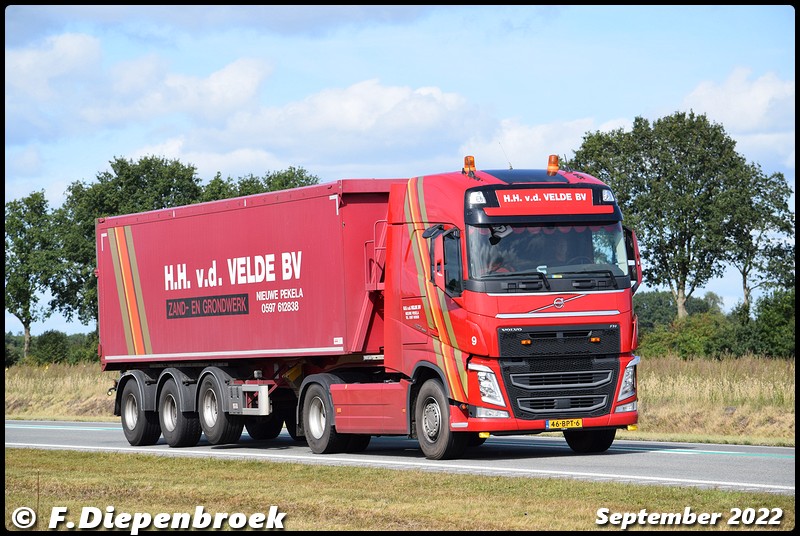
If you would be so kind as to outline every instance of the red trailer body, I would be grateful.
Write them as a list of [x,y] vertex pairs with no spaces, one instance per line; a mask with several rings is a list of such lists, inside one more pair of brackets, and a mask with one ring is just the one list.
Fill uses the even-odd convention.
[[[363,450],[372,435],[407,435],[418,438],[425,456],[436,459],[455,457],[492,434],[563,431],[571,447],[578,452],[602,452],[610,446],[617,428],[634,428],[638,418],[636,387],[636,325],[631,298],[642,277],[635,234],[622,226],[622,216],[609,188],[591,176],[556,169],[475,171],[468,157],[462,171],[405,179],[348,179],[303,188],[97,220],[100,353],[104,370],[121,370],[115,414],[121,415],[126,436],[133,445],[152,444],[163,434],[171,446],[193,445],[203,432],[212,443],[236,442],[245,427],[253,439],[275,438],[284,424],[295,439],[306,440],[314,453]],[[571,259],[553,257],[559,247]],[[517,266],[498,271],[500,262]]]
[[98,221],[98,257],[102,360],[106,369],[129,368],[132,363],[301,356],[343,355],[357,352],[380,353],[383,345],[382,317],[372,314],[373,305],[366,300],[365,263],[374,253],[375,233],[384,230],[375,223],[385,219],[391,181],[349,180],[292,190],[105,219]]

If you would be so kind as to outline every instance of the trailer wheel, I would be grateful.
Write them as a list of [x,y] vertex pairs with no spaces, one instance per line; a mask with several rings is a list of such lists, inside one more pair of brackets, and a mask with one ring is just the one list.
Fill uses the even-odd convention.
[[229,414],[223,411],[221,390],[217,382],[210,374],[204,378],[198,391],[199,418],[202,430],[209,442],[214,445],[236,443],[240,438],[245,424],[242,416]]
[[173,379],[168,379],[163,387],[159,399],[159,419],[162,432],[170,447],[189,447],[197,445],[201,434],[201,430],[197,414],[193,413],[180,411],[178,389],[177,385]]
[[462,433],[452,432],[449,427],[450,417],[450,406],[443,387],[440,381],[431,378],[423,384],[417,397],[415,415],[417,435],[421,449],[427,458],[436,460],[457,458],[463,454],[467,446],[469,437],[468,433]]
[[124,386],[121,398],[121,420],[124,434],[130,445],[135,446],[146,446],[156,444],[162,434],[157,413],[143,410],[144,405],[137,387],[136,380],[128,380]]
[[590,453],[602,453],[609,449],[615,439],[616,429],[608,429],[604,430],[583,430],[565,431],[564,436],[569,446],[574,452],[583,454]]
[[325,454],[341,452],[347,447],[349,436],[337,433],[332,424],[333,410],[329,395],[322,385],[316,383],[309,386],[304,398],[303,411],[303,419],[306,441],[314,454]]
[[267,440],[276,438],[280,433],[284,422],[278,412],[274,412],[266,416],[248,417],[245,421],[244,425],[251,438],[255,440]]

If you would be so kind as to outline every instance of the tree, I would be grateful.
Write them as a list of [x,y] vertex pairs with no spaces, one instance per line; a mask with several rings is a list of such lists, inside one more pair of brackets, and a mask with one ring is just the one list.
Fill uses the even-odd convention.
[[5,206],[5,308],[22,323],[24,332],[23,358],[27,358],[30,348],[31,334],[30,329],[33,322],[45,320],[53,313],[51,309],[39,304],[40,297],[47,289],[54,272],[54,248],[51,216],[48,204],[43,191],[37,191],[22,199],[8,202]]
[[222,179],[221,175],[218,171],[215,176],[203,189],[201,196],[201,201],[205,202],[217,200],[233,198],[239,196],[238,191],[236,186],[230,178],[226,179]]
[[788,203],[792,190],[782,173],[775,173],[767,177],[758,165],[752,164],[747,167],[746,180],[740,189],[724,192],[729,199],[726,204],[731,207],[730,217],[726,224],[726,238],[728,242],[725,258],[738,270],[742,278],[743,301],[742,306],[746,318],[749,313],[753,290],[760,288],[787,288],[794,283],[794,214],[790,211]]
[[687,317],[686,300],[695,291],[723,272],[726,249],[731,242],[725,233],[730,220],[732,197],[725,192],[742,192],[746,186],[745,161],[735,150],[735,144],[720,125],[711,122],[703,115],[678,112],[651,123],[637,116],[630,132],[618,129],[608,133],[595,132],[586,135],[581,146],[567,165],[591,173],[611,186],[629,222],[637,231],[643,253],[644,279],[654,286],[667,286],[675,298],[678,319]]
[[310,174],[303,168],[291,166],[285,170],[270,173],[265,176],[264,180],[266,187],[266,191],[276,191],[319,184],[319,178]]
[[60,363],[67,363],[69,354],[69,340],[67,335],[61,331],[53,330],[49,330],[36,337],[33,346],[33,356],[37,364]]
[[24,343],[24,336],[22,332],[15,335],[8,331],[5,334],[5,353],[6,357],[5,366],[7,368],[14,365],[22,359],[22,354]]
[[296,168],[291,166],[286,170],[275,172],[269,172],[262,177],[258,177],[251,174],[245,176],[239,177],[236,183],[237,195],[242,196],[288,189],[318,184],[319,178],[310,174],[303,168]]
[[[676,319],[676,309],[674,296],[668,291],[651,291],[641,292],[634,294],[633,301],[634,307],[638,320],[638,325],[640,340],[648,334],[659,328],[668,328]],[[694,315],[708,313],[722,314],[723,299],[713,292],[708,292],[701,298],[689,297],[686,302],[687,314]]]
[[50,305],[61,312],[69,322],[75,315],[84,324],[97,320],[97,286],[94,272],[96,260],[95,241],[95,220],[100,217],[134,213],[194,203],[200,200],[202,189],[194,167],[185,165],[176,160],[169,161],[155,156],[142,157],[138,162],[116,158],[110,162],[111,171],[98,173],[96,183],[87,184],[77,180],[68,187],[66,201],[54,214],[57,232],[58,272],[50,286],[53,298]]
[[291,166],[284,171],[269,172],[262,177],[251,174],[240,176],[235,182],[232,178],[222,179],[219,171],[203,190],[202,201],[209,201],[225,199],[293,188],[319,184],[320,178],[310,174],[304,168]]
[[637,314],[639,335],[640,339],[660,326],[668,326],[674,321],[676,313],[674,298],[671,293],[664,291],[639,291],[633,297],[634,310]]
[[765,355],[786,358],[795,358],[795,340],[796,332],[795,315],[795,288],[789,289],[775,289],[756,301],[755,309],[756,313],[755,327],[759,346],[756,350]]

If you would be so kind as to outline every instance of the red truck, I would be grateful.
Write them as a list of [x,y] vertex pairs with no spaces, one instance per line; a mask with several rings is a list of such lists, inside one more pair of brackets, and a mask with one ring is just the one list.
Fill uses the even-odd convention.
[[274,439],[285,426],[293,439],[306,442],[314,454],[366,450],[372,436],[396,435],[416,438],[427,459],[455,458],[493,436],[561,431],[574,452],[595,453],[609,449],[619,428],[637,429],[637,323],[631,299],[643,276],[635,233],[625,225],[611,188],[588,174],[559,169],[558,157],[551,156],[546,169],[476,170],[473,157],[467,156],[462,170],[403,179],[345,179],[306,187],[135,214],[101,218],[96,221],[100,354],[103,370],[118,370],[114,414],[119,416],[130,445],[151,445],[163,435],[170,447],[195,446],[203,433],[211,444],[236,443],[245,431],[255,440]]

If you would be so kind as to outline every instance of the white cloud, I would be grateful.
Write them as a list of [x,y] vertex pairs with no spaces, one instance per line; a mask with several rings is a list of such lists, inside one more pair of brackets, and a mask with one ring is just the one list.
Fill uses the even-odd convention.
[[455,145],[464,133],[476,128],[478,120],[462,96],[430,87],[412,88],[404,86],[386,86],[375,80],[366,80],[344,88],[328,89],[279,107],[262,107],[256,110],[244,109],[233,116],[225,130],[203,131],[195,134],[207,136],[204,143],[228,150],[245,147],[258,148],[283,154],[285,158],[324,161],[334,156],[348,158],[355,154],[368,161],[389,150],[399,151],[413,146],[427,154]]
[[203,78],[179,74],[169,74],[167,65],[158,57],[150,56],[117,65],[109,78],[108,84],[116,90],[108,98],[84,108],[81,115],[89,122],[100,126],[157,120],[178,114],[188,118],[221,122],[240,109],[255,106],[261,86],[272,70],[261,60],[243,58],[235,61]]
[[747,161],[760,164],[766,173],[780,171],[785,173],[794,191],[795,149],[795,80],[783,80],[771,71],[753,79],[751,70],[739,67],[734,69],[722,84],[706,81],[699,84],[684,100],[684,107],[706,115],[709,119],[722,125],[728,135],[737,142],[736,151],[745,157]]
[[331,89],[322,91],[303,100],[289,105],[276,114],[277,124],[286,127],[297,125],[308,131],[368,132],[382,138],[380,131],[390,132],[392,137],[397,130],[440,128],[443,122],[452,123],[451,115],[458,114],[466,100],[454,93],[444,93],[439,88],[425,87],[414,90],[408,87],[384,86],[374,79],[356,83],[344,89]]
[[169,67],[166,61],[156,54],[148,54],[132,60],[118,62],[110,68],[108,77],[111,91],[115,94],[125,96],[137,95],[150,92],[155,87],[161,85],[162,81],[167,75]]
[[6,93],[19,93],[20,97],[42,101],[59,98],[64,93],[59,84],[68,78],[76,80],[75,84],[82,85],[87,82],[80,82],[91,76],[102,55],[100,41],[95,37],[79,34],[64,34],[48,38],[38,46],[14,50],[5,49],[5,73]]
[[248,59],[239,59],[203,79],[180,75],[170,77],[165,80],[165,88],[171,97],[169,105],[202,117],[225,117],[233,111],[255,102],[261,85],[270,73],[268,66],[260,60]]
[[266,150],[248,148],[224,151],[195,150],[187,148],[186,141],[183,137],[175,137],[167,140],[161,144],[139,147],[131,158],[135,160],[146,156],[153,155],[169,159],[176,159],[186,165],[193,165],[198,171],[198,175],[204,182],[211,179],[219,171],[224,179],[230,177],[236,178],[250,174],[261,175],[269,171],[276,171],[288,168],[292,163],[284,162]]
[[781,165],[793,173],[795,169],[795,134],[793,130],[790,132],[763,132],[751,134],[737,135],[734,136],[737,142],[737,151],[751,156],[747,161],[761,161],[760,155],[767,159],[772,155],[776,155]]
[[5,49],[5,85],[6,145],[24,143],[34,139],[40,141],[56,138],[75,130],[74,120],[69,115],[77,103],[84,100],[98,84],[96,78],[102,54],[99,40],[90,36],[79,34],[61,34],[24,49]]
[[15,148],[7,149],[5,155],[5,173],[6,177],[13,176],[22,177],[20,178],[35,176],[41,172],[42,168],[42,156],[37,147],[28,145],[22,148]]
[[463,144],[460,149],[462,153],[475,155],[478,168],[488,169],[511,166],[518,168],[546,168],[549,154],[572,156],[573,149],[580,146],[584,134],[590,130],[596,130],[593,119],[585,118],[572,121],[535,125],[522,124],[515,119],[507,119],[500,121],[495,130],[488,136],[476,135]]
[[795,99],[795,80],[781,80],[773,73],[767,73],[754,80],[751,79],[751,69],[736,68],[721,85],[708,81],[700,83],[684,100],[685,109],[703,110],[709,118],[724,125],[727,131],[743,133],[794,129]]

